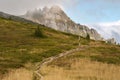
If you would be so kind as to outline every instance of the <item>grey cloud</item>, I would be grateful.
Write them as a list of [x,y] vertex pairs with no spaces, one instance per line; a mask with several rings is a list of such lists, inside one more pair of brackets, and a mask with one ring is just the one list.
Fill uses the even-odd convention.
[[118,21],[114,22],[102,23],[91,24],[87,25],[91,28],[92,28],[96,29],[105,39],[111,38],[115,38],[117,42],[119,42],[120,44],[120,21]]
[[114,31],[112,31],[112,36],[115,36],[113,37],[117,40],[116,41],[120,43],[120,34]]
[[[80,5],[83,3],[85,4],[86,3],[94,3],[98,1],[96,0],[0,0],[0,11],[1,11],[12,14],[22,14],[26,12],[28,10],[32,10],[36,8],[41,8],[45,6],[57,5],[55,4],[59,5],[64,8],[65,7],[71,8],[74,7],[75,9],[75,6]],[[105,0],[103,1],[112,2],[116,2],[117,3],[119,1],[120,1],[120,0],[116,0],[112,1],[114,0]],[[99,15],[98,12],[97,14]]]
[[77,4],[79,0],[73,0],[75,1],[71,0],[0,0],[0,11],[1,11],[12,14],[17,14],[17,15],[25,13],[27,10],[31,10],[37,8],[41,8],[45,6],[58,5],[62,6],[61,7],[69,6],[72,5],[70,6]]

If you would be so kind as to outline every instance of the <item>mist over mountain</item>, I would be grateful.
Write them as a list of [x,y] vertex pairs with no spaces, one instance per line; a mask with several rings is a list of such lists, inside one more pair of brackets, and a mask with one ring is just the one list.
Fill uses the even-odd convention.
[[18,16],[12,15],[7,13],[1,12],[0,13],[0,18],[3,18],[15,21],[24,22],[34,24],[39,24],[34,22],[33,22],[29,20],[27,20]]
[[57,30],[70,33],[79,35],[83,37],[85,37],[89,34],[91,39],[96,40],[103,40],[103,39],[99,33],[94,29],[91,29],[84,25],[78,24],[71,20],[59,6],[52,6],[51,8],[45,7],[42,9],[36,9],[32,11],[27,11],[27,12],[26,14],[21,16],[22,17],[26,19],[31,20],[31,21],[36,22],[40,24],[42,24],[49,27],[54,29]]
[[115,38],[116,42],[119,43],[120,43],[120,21],[114,21],[116,22],[112,22],[100,23],[93,24],[87,25],[91,28],[93,28],[97,30],[105,39],[114,38]]

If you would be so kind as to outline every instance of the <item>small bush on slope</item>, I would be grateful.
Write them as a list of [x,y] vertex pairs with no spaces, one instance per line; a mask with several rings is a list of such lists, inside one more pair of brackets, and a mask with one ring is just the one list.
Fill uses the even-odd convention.
[[0,75],[6,73],[8,70],[23,67],[25,67],[25,64],[30,63],[32,63],[34,66],[34,63],[42,61],[45,58],[56,55],[60,53],[77,47],[79,45],[74,45],[79,42],[77,36],[73,35],[68,35],[65,33],[57,31],[54,30],[41,25],[39,25],[39,27],[38,31],[42,31],[42,33],[40,32],[38,32],[40,37],[43,36],[47,37],[45,38],[38,38],[32,35],[35,33],[35,29],[37,29],[38,25],[34,24],[31,24],[14,21],[6,19],[0,18]]
[[42,30],[41,31],[39,25],[35,30],[34,36],[35,35],[36,37],[43,38],[44,36]]

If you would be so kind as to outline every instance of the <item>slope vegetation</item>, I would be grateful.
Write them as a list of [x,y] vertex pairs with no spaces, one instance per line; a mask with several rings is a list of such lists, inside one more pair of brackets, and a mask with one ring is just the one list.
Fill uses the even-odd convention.
[[86,48],[86,46],[79,48],[84,48],[84,49],[78,52],[72,53],[74,54],[69,55],[66,57],[64,57],[57,59],[54,61],[48,64],[43,67],[42,66],[41,72],[42,72],[44,76],[44,80],[116,80],[120,79],[120,48],[119,46],[107,44],[99,42],[91,42],[89,46],[89,47]]
[[[78,43],[78,37],[74,35],[69,34],[60,32],[46,27],[42,25],[34,24],[27,23],[23,22],[14,21],[10,19],[0,18],[0,75],[4,74],[10,70],[13,69],[24,67],[26,67],[26,64],[32,64],[34,67],[34,63],[35,63],[39,62],[48,57],[56,55],[60,53],[77,47]],[[34,36],[35,30],[39,25],[40,30],[44,36],[44,37],[39,38],[39,37]],[[84,40],[82,37],[81,39],[84,41]]]
[[[61,53],[77,48],[79,43],[78,36],[53,30],[49,28],[42,25],[12,20],[10,19],[0,18],[0,77],[4,76],[7,77],[2,79],[5,80],[17,80],[19,79],[24,80],[23,75],[29,76],[24,79],[26,80],[30,80],[33,76],[32,72],[33,72],[36,65],[38,63],[47,58],[58,55]],[[120,70],[119,63],[120,65],[120,47],[115,45],[107,44],[105,42],[90,40],[86,38],[86,39],[81,37],[80,40],[80,45],[81,43],[80,49],[84,49],[82,50],[74,53],[66,57],[59,58],[54,61],[53,62],[48,64],[43,67],[42,67],[41,71],[44,77],[44,79],[49,80],[81,80],[79,79],[88,80],[97,80],[101,79],[106,80],[110,80],[118,79],[120,78],[118,75]],[[38,29],[39,26],[40,32],[43,36],[38,38],[35,34],[36,29]],[[5,74],[9,72],[9,75]],[[105,77],[108,76],[111,75],[111,77]],[[102,76],[105,75],[107,76]]]

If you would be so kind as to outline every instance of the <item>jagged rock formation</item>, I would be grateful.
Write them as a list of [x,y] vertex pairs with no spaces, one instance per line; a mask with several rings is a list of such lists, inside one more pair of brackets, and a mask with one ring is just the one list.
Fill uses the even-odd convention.
[[36,9],[33,11],[29,11],[24,15],[21,16],[26,19],[31,20],[34,22],[36,22],[40,24],[42,24],[49,27],[54,29],[57,30],[70,33],[79,35],[83,37],[84,37],[88,36],[86,35],[89,34],[91,39],[96,40],[103,40],[103,39],[97,31],[93,29],[89,29],[88,27],[83,25],[77,24],[70,19],[64,12],[61,8],[57,6],[54,6],[50,8],[45,7],[42,9]]
[[107,38],[106,43],[112,44],[116,44],[116,40],[113,38],[109,39],[108,40]]

